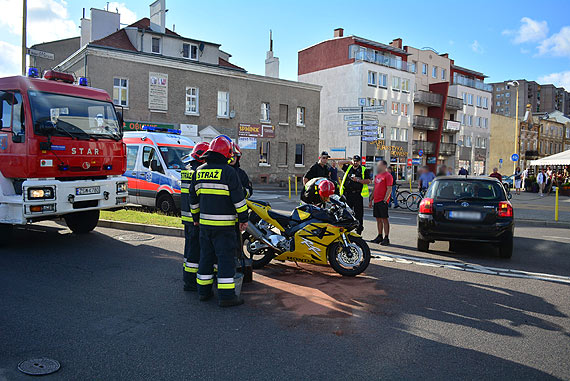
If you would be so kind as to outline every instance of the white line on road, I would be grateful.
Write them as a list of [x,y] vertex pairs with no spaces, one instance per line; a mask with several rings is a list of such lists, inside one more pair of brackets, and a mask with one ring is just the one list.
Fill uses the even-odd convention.
[[570,242],[570,237],[566,237],[550,236],[544,236],[544,238],[552,238],[556,239],[569,240]]
[[406,217],[402,217],[392,216],[388,218],[391,219],[399,219],[408,220],[412,220],[412,218]]
[[570,285],[570,277],[551,274],[536,273],[518,270],[489,267],[479,265],[460,262],[439,260],[410,256],[389,254],[373,250],[372,253],[379,253],[371,256],[372,258],[391,262],[407,264],[413,264],[425,266],[437,267],[455,270],[487,274],[492,275],[531,279],[542,280]]

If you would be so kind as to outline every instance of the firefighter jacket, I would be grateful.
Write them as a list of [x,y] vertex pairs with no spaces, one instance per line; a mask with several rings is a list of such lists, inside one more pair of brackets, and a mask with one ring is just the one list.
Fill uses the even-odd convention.
[[197,168],[193,177],[190,189],[190,208],[194,222],[199,222],[201,226],[214,227],[234,227],[237,221],[244,223],[248,221],[247,208],[244,192],[235,169],[228,165],[223,155],[213,152],[208,152],[206,158],[206,163]]
[[253,194],[253,189],[252,184],[247,174],[244,170],[240,168],[239,162],[232,167],[235,169],[242,186],[245,194],[245,197],[248,198]]
[[193,222],[191,215],[190,208],[189,195],[189,191],[192,180],[193,175],[195,171],[201,164],[198,160],[192,160],[185,169],[181,171],[181,212],[182,220],[183,224],[192,224]]

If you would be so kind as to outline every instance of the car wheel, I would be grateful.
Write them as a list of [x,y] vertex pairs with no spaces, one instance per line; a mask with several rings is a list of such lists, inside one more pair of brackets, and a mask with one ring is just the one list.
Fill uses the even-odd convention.
[[417,250],[421,252],[428,252],[429,250],[429,241],[418,238],[417,241]]
[[513,237],[510,237],[500,244],[499,249],[499,256],[502,258],[510,258],[512,257],[513,247]]
[[174,214],[176,211],[176,207],[173,199],[171,195],[167,193],[162,193],[164,194],[160,195],[157,201],[157,207],[161,212],[165,214],[170,215]]

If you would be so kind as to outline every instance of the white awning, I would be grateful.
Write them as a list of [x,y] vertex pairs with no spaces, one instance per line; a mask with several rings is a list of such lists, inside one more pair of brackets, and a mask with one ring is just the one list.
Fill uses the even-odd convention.
[[536,160],[529,161],[531,166],[537,166],[560,165],[570,165],[570,149],[562,152],[546,157]]

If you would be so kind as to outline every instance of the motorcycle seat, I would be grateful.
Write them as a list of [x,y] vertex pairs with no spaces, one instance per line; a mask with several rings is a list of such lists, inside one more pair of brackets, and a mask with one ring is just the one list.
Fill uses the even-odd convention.
[[290,225],[291,220],[289,216],[278,213],[271,210],[269,210],[268,213],[269,217],[270,217],[275,220],[285,229]]
[[270,206],[270,204],[268,202],[259,200],[250,199],[248,200],[254,203],[259,204],[263,206]]

